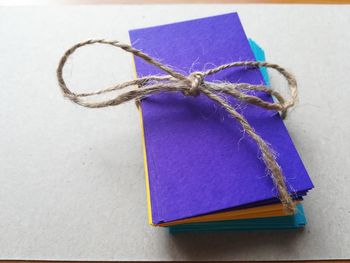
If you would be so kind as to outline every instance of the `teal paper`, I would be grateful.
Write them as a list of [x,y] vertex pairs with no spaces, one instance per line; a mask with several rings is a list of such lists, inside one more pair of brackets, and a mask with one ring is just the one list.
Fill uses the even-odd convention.
[[[265,53],[263,49],[254,41],[251,39],[249,39],[249,44],[254,54],[256,60],[259,61],[265,61]],[[260,70],[263,76],[265,82],[267,86],[270,86],[270,82],[267,70],[264,66],[263,68],[260,68]]]
[[199,232],[208,231],[236,231],[259,230],[270,230],[293,229],[300,228],[305,226],[307,222],[304,213],[303,207],[300,203],[297,206],[297,214],[290,216],[285,216],[264,218],[233,220],[221,221],[213,222],[195,223],[183,224],[169,227],[170,232],[194,232],[201,231]]

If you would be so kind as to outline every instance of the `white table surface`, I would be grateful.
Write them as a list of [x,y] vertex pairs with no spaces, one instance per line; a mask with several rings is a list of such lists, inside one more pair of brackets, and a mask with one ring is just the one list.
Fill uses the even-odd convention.
[[[350,6],[247,5],[177,6],[88,6],[0,8],[0,259],[74,259],[107,260],[237,260],[320,259],[350,258],[350,116]],[[74,43],[91,38],[118,39],[128,43],[128,29],[143,27],[236,11],[238,11],[247,33],[265,49],[269,60],[283,65],[292,70],[298,79],[300,90],[300,102],[285,122],[316,187],[307,197],[304,203],[309,223],[303,231],[196,233],[171,235],[165,229],[152,227],[147,224],[145,185],[139,116],[133,103],[113,108],[94,110],[79,107],[62,98],[55,76],[55,70],[61,54]],[[78,52],[67,68],[68,83],[78,89],[94,89],[133,77],[131,57],[112,48],[90,47]],[[282,83],[279,78],[273,76],[273,83]]]

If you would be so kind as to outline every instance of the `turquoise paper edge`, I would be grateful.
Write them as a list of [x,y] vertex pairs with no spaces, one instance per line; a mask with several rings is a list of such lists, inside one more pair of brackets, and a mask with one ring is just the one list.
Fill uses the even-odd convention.
[[307,223],[304,213],[303,207],[300,203],[297,206],[297,214],[290,216],[284,216],[265,218],[248,219],[234,220],[211,222],[195,223],[183,224],[169,227],[170,232],[194,232],[201,231],[199,232],[208,231],[237,231],[260,230],[267,230],[290,229],[294,229],[304,227]]
[[[259,61],[265,61],[266,59],[264,50],[254,41],[251,39],[247,39],[249,40],[249,44],[254,54],[256,60]],[[270,86],[270,82],[269,77],[267,70],[267,68],[263,67],[259,69],[260,70],[263,76],[264,81],[267,86]]]

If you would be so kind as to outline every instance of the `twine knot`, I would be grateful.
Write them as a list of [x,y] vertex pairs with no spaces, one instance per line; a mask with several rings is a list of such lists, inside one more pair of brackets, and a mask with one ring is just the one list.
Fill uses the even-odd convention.
[[188,76],[188,80],[190,84],[189,89],[184,91],[183,94],[186,96],[190,96],[197,97],[200,93],[200,86],[203,84],[204,76],[202,73],[203,72],[193,72]]
[[[57,70],[57,77],[59,85],[65,97],[82,106],[92,108],[98,108],[110,106],[115,106],[131,100],[139,101],[151,95],[163,92],[181,92],[186,96],[197,96],[202,93],[210,99],[223,107],[242,127],[245,132],[255,141],[258,146],[265,164],[273,182],[275,185],[280,199],[287,214],[292,214],[295,210],[295,204],[288,191],[283,173],[276,160],[276,157],[268,145],[255,131],[245,118],[232,106],[227,101],[226,97],[231,96],[237,100],[257,106],[268,110],[272,110],[280,112],[281,116],[285,117],[289,108],[295,105],[297,97],[297,84],[293,75],[278,65],[266,62],[248,61],[239,61],[221,65],[203,72],[193,72],[189,76],[185,76],[169,67],[154,59],[141,51],[118,41],[109,41],[101,39],[102,40],[90,40],[79,43],[67,50],[60,60]],[[85,93],[73,93],[67,86],[63,77],[63,69],[68,57],[74,53],[78,48],[96,43],[110,45],[119,48],[136,56],[166,72],[169,75],[158,76],[156,75],[143,77],[115,85],[111,87],[93,92]],[[223,83],[205,81],[205,77],[233,67],[265,67],[273,69],[279,72],[287,81],[291,97],[287,100],[278,92],[272,88],[261,85],[254,85],[247,83],[235,83],[221,82]],[[127,91],[113,98],[102,101],[88,101],[84,98],[123,89],[132,86],[137,86],[133,90]],[[255,92],[265,93],[275,97],[275,102],[265,101],[255,94]]]

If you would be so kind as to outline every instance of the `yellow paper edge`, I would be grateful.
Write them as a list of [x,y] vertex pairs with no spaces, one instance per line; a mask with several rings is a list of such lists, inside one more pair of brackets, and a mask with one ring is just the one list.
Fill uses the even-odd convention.
[[141,105],[139,105],[138,108],[140,115],[140,121],[142,132],[142,142],[144,161],[144,168],[145,174],[146,188],[148,215],[148,221],[150,225],[153,225],[152,214],[151,206],[150,193],[149,181],[148,170],[147,159],[145,141],[143,123],[142,112]]
[[[146,151],[145,138],[144,133],[144,129],[142,113],[141,103],[137,104],[138,112],[139,110],[140,119],[140,123],[142,135],[142,146],[143,150],[144,168],[145,176],[146,188],[147,204],[148,218],[148,222],[150,225],[154,225],[153,222],[152,217],[151,202],[150,191],[149,182],[148,169],[148,165]],[[132,56],[132,61],[134,78],[136,79],[137,77],[136,66],[134,58],[134,56]]]
[[[169,226],[187,223],[196,223],[216,221],[236,220],[241,219],[264,218],[269,217],[284,216],[288,215],[284,211],[282,204],[278,203],[278,204],[267,205],[258,207],[247,208],[238,210],[222,212],[205,215],[189,218],[158,224],[156,226]],[[300,202],[297,200],[296,204]]]

